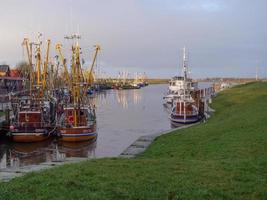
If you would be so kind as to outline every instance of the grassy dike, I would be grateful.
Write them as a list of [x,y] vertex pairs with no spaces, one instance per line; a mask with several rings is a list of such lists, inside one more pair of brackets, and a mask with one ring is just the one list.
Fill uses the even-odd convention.
[[115,158],[91,160],[75,164],[58,167],[38,173],[31,173],[23,177],[17,178],[7,183],[0,183],[0,199],[105,199],[167,199],[168,193],[172,193],[175,199],[267,199],[267,83],[252,83],[235,87],[220,94],[216,97],[212,106],[216,111],[213,117],[206,123],[159,137],[144,154],[132,159]]

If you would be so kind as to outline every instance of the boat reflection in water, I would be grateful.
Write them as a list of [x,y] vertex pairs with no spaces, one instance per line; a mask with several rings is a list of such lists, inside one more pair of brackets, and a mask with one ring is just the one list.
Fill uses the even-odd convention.
[[141,91],[137,89],[134,89],[133,92],[133,100],[134,104],[139,104],[141,101],[142,100]]
[[71,143],[51,139],[42,142],[36,143],[31,143],[30,145],[26,143],[11,143],[8,148],[7,148],[2,152],[1,150],[0,159],[0,169],[11,168],[16,168],[29,165],[33,165],[51,161],[62,161],[66,158],[71,157],[95,157],[95,151],[96,145],[95,141],[87,141],[83,142]]
[[117,101],[124,109],[127,108],[128,108],[128,99],[127,97],[129,96],[125,95],[129,92],[126,90],[117,90],[116,93]]
[[58,145],[57,146],[58,152],[66,157],[86,157],[95,158],[95,154],[96,142],[94,141],[85,141],[73,143],[69,142],[59,141]]
[[142,99],[141,93],[142,91],[138,89],[133,89],[131,90],[116,90],[116,99],[118,104],[122,106],[122,108],[127,109],[130,104],[133,103],[135,105],[140,103]]
[[52,139],[50,139],[42,142],[27,144],[29,143],[10,143],[10,144],[6,146],[4,154],[0,160],[1,164],[1,169],[4,168],[15,168],[28,165],[37,164],[51,160],[51,156],[49,151],[45,150],[54,147],[52,147],[54,143],[53,143]]

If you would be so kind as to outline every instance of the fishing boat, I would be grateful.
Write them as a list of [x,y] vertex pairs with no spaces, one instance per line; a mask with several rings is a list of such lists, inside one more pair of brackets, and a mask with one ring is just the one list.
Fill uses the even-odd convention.
[[187,70],[183,72],[183,76],[174,76],[169,82],[168,91],[166,95],[162,98],[165,100],[165,103],[170,104],[172,105],[176,98],[177,101],[178,100],[182,97],[184,96],[185,90],[195,91],[198,90],[198,83],[194,81],[192,80],[194,79],[189,78],[188,73],[188,68],[187,64],[185,48],[184,47],[183,60],[183,70]]
[[[70,75],[67,68],[68,67],[64,67],[65,71],[64,74],[68,77],[66,81],[67,85],[69,89],[70,96],[69,101],[64,104],[61,114],[58,121],[58,132],[59,136],[62,141],[71,142],[78,142],[92,140],[96,140],[97,136],[96,120],[95,107],[89,104],[86,100],[86,92],[91,85],[91,80],[92,67],[87,75],[90,77],[83,78],[84,76],[81,66],[80,57],[80,48],[78,40],[81,38],[79,35],[75,34],[65,38],[74,40],[74,44],[72,46],[72,58],[71,69],[72,73]],[[57,49],[63,62],[65,60],[61,52],[61,45],[57,45]],[[96,45],[96,53],[99,47]],[[89,80],[89,83],[85,82]]]
[[168,91],[166,95],[163,98],[165,102],[163,103],[166,104],[173,105],[174,102],[184,96],[185,90],[196,91],[198,88],[198,83],[194,81],[190,78],[188,76],[188,69],[186,57],[185,53],[185,49],[184,47],[183,60],[183,65],[185,65],[186,65],[186,68],[183,66],[183,70],[185,70],[187,71],[182,73],[184,73],[183,76],[174,76],[169,82]]
[[[47,82],[49,50],[50,44],[50,40],[47,40],[47,45],[45,62],[41,68],[42,63],[41,58],[41,46],[42,42],[40,40],[41,34],[38,34],[38,43],[30,43],[28,38],[25,38],[23,44],[26,48],[28,54],[29,64],[29,86],[28,95],[24,97],[14,97],[11,99],[14,116],[10,125],[9,132],[8,134],[13,141],[18,142],[37,142],[45,140],[49,138],[55,131],[56,117],[55,109],[56,105],[54,98],[50,96],[48,90],[49,90]],[[36,62],[34,64],[32,58],[33,44],[36,48],[35,49],[36,54],[33,56],[36,58]]]
[[10,126],[10,130],[9,134],[12,140],[16,142],[37,142],[45,140],[49,138],[55,131],[55,106],[56,108],[55,102],[49,101],[51,102],[45,101],[41,103],[34,100],[30,99],[28,104],[24,105],[20,105],[14,120],[13,121]]
[[68,107],[64,108],[64,112],[61,117],[60,122],[60,128],[59,130],[61,138],[64,141],[68,141],[75,142],[82,141],[93,140],[97,138],[96,125],[96,119],[94,109],[87,107],[83,107],[79,109],[76,109],[73,105],[72,107]]
[[171,122],[175,124],[189,124],[194,123],[200,120],[201,118],[200,114],[199,113],[198,102],[192,97],[195,91],[196,91],[195,87],[192,87],[192,79],[188,78],[188,63],[186,55],[186,51],[184,47],[183,52],[183,74],[184,74],[183,78],[182,78],[178,80],[182,80],[180,86],[178,94],[173,96],[172,101],[172,107],[170,117]]

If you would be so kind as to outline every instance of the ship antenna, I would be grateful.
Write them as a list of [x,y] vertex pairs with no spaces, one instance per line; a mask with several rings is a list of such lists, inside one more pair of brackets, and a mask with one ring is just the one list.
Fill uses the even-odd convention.
[[258,65],[256,68],[256,81],[258,81]]
[[187,62],[186,58],[187,60],[186,55],[186,49],[184,46],[183,51],[183,66],[184,78],[186,81],[187,77]]

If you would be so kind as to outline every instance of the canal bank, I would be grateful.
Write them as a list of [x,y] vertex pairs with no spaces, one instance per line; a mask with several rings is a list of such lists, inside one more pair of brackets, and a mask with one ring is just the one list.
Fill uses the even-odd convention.
[[266,195],[267,177],[265,176],[267,155],[266,147],[267,143],[266,123],[267,113],[266,103],[267,99],[267,83],[254,83],[239,86],[223,92],[214,99],[213,107],[216,111],[213,116],[207,123],[161,136],[141,155],[133,159],[115,158],[95,159],[70,165],[65,165],[38,173],[31,173],[6,183],[0,183],[0,197],[7,199],[51,199],[71,199],[75,198],[100,199],[166,199],[170,193],[176,198],[190,199],[194,198],[201,199],[211,198],[216,199],[220,198],[237,199],[264,199]]

